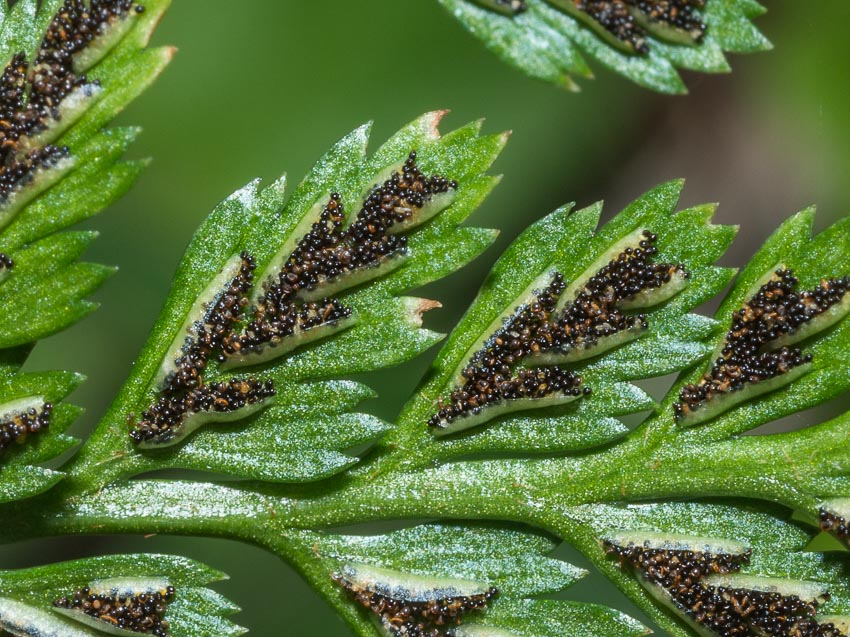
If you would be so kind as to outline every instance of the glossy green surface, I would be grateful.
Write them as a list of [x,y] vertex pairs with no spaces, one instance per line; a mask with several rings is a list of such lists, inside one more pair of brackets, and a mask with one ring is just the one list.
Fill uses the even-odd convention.
[[[578,96],[524,77],[498,62],[434,2],[375,0],[358,5],[330,0],[246,3],[181,1],[174,4],[155,41],[179,46],[180,52],[162,79],[128,110],[121,121],[146,128],[130,153],[156,160],[130,195],[89,226],[102,233],[85,258],[121,267],[97,298],[105,307],[77,327],[40,345],[28,369],[74,369],[91,379],[73,398],[90,412],[74,430],[80,434],[98,420],[126,377],[159,311],[178,261],[194,229],[218,201],[253,177],[275,178],[285,168],[296,182],[335,139],[367,120],[376,119],[375,139],[382,139],[417,114],[430,108],[453,108],[449,127],[486,115],[485,131],[514,130],[513,139],[495,169],[507,178],[472,221],[503,230],[497,246],[475,264],[425,294],[442,299],[445,309],[425,322],[429,328],[445,332],[460,318],[492,261],[523,228],[563,202],[577,199],[580,208],[605,196],[609,216],[642,191],[667,178],[688,177],[687,201],[720,200],[716,221],[744,225],[727,265],[742,265],[765,235],[790,213],[816,201],[822,209],[820,224],[850,210],[850,195],[845,176],[850,167],[850,133],[845,120],[850,105],[844,80],[850,71],[843,32],[850,13],[845,0],[824,0],[814,13],[808,3],[780,0],[758,24],[777,48],[771,53],[733,59],[734,75],[691,79],[688,98],[658,98],[603,70]],[[236,620],[263,637],[276,637],[282,617],[293,631],[342,637],[350,632],[288,568],[258,549],[219,540],[157,538],[146,539],[59,541],[2,548],[5,562],[12,567],[110,550],[155,550],[189,554],[229,573],[234,580],[217,586],[246,609]],[[360,379],[377,388],[382,398],[362,407],[391,421],[430,362],[427,355],[407,365]],[[618,592],[603,601],[595,592],[599,579],[570,594],[634,611]],[[426,48],[436,38],[440,47]]]

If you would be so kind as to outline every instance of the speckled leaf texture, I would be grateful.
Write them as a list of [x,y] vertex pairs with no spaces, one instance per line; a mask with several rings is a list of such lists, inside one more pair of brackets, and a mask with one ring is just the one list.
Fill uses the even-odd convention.
[[[130,26],[121,39],[85,70],[90,85],[96,85],[96,96],[75,113],[64,112],[58,121],[59,135],[49,142],[56,147],[67,147],[67,166],[54,181],[35,176],[36,193],[17,205],[9,200],[0,206],[0,249],[15,265],[5,273],[0,284],[0,359],[0,404],[7,405],[28,397],[39,397],[54,406],[49,428],[6,450],[0,457],[0,503],[36,495],[58,483],[63,474],[41,466],[74,446],[76,441],[64,433],[81,410],[62,401],[83,379],[68,372],[18,374],[35,341],[67,328],[94,311],[98,305],[86,298],[114,272],[109,266],[79,261],[81,256],[98,233],[67,229],[95,215],[127,191],[145,165],[144,161],[124,161],[122,155],[140,131],[132,127],[103,128],[131,101],[150,84],[165,67],[173,54],[171,48],[147,48],[152,31],[169,4],[167,0],[144,1],[144,13],[131,15]],[[20,0],[10,10],[5,2],[0,3],[0,60],[6,65],[20,52],[33,64],[46,30],[64,4],[58,0]],[[61,110],[73,99],[69,96],[58,103]]]
[[[674,635],[690,635],[693,627],[648,593],[636,574],[607,555],[602,542],[615,534],[722,539],[740,542],[752,551],[742,574],[817,582],[829,590],[831,599],[817,614],[842,615],[848,611],[845,548],[825,536],[812,545],[825,500],[844,512],[848,490],[847,416],[786,433],[763,433],[742,438],[738,435],[847,392],[847,310],[842,308],[839,320],[802,340],[802,348],[813,356],[805,374],[780,388],[744,402],[698,424],[677,421],[673,408],[685,384],[698,382],[722,347],[735,310],[745,306],[758,284],[779,267],[792,269],[802,290],[816,289],[848,274],[848,223],[846,219],[812,237],[813,209],[806,210],[785,221],[741,273],[714,265],[735,237],[736,228],[712,225],[713,205],[675,211],[683,182],[669,182],[650,191],[598,230],[601,204],[575,211],[568,205],[528,229],[497,262],[474,304],[448,339],[421,389],[402,411],[398,427],[384,438],[385,454],[369,470],[371,476],[402,471],[402,475],[362,484],[367,500],[390,502],[400,492],[413,499],[439,493],[445,498],[436,510],[453,517],[499,517],[538,524],[576,546],[664,629]],[[649,325],[636,340],[568,364],[594,392],[571,404],[506,413],[453,435],[434,437],[423,424],[457,382],[456,372],[507,311],[522,304],[523,295],[548,272],[559,271],[571,282],[621,240],[642,228],[657,235],[655,262],[682,264],[690,275],[686,288],[661,304],[641,310]],[[655,399],[635,382],[681,370],[681,375],[663,398]],[[713,319],[693,312],[735,280]],[[520,635],[547,635],[546,629],[505,622]],[[617,417],[643,412],[642,423],[630,431]],[[388,504],[402,515],[421,515],[424,509],[410,504]],[[760,498],[764,505],[745,502],[744,498]]]
[[770,44],[751,21],[765,11],[755,0],[708,0],[698,14],[707,28],[699,42],[676,42],[650,33],[646,38],[647,52],[635,53],[624,50],[592,28],[594,24],[558,7],[559,3],[571,5],[574,0],[526,0],[527,10],[514,16],[489,7],[500,0],[437,0],[468,30],[504,61],[531,76],[575,90],[579,88],[577,80],[593,77],[592,67],[597,64],[654,91],[670,94],[680,94],[688,91],[678,71],[685,70],[707,73],[726,73],[731,71],[726,53],[752,53],[771,49]]
[[603,606],[543,598],[568,588],[583,578],[587,572],[570,564],[547,556],[557,545],[550,537],[518,528],[478,525],[431,524],[414,527],[379,536],[336,536],[306,532],[297,537],[304,551],[319,557],[319,563],[311,565],[305,575],[356,629],[359,634],[370,636],[375,634],[374,624],[353,608],[340,589],[329,581],[328,574],[338,571],[349,563],[364,563],[426,577],[449,577],[482,582],[498,587],[500,596],[491,611],[469,620],[471,626],[509,628],[517,635],[564,635],[637,637],[647,632],[641,624],[618,611]]
[[174,600],[167,607],[165,618],[169,625],[169,635],[176,637],[236,637],[246,631],[229,620],[228,616],[240,610],[230,602],[205,586],[227,578],[223,574],[204,565],[181,557],[149,554],[104,556],[16,571],[0,571],[0,627],[20,617],[40,632],[26,633],[34,636],[49,635],[83,637],[96,637],[111,625],[105,622],[102,629],[79,622],[54,610],[54,602],[103,580],[161,580],[175,589]]
[[[0,338],[0,380],[6,414],[22,419],[34,405],[53,404],[51,427],[6,455],[0,477],[0,542],[66,534],[163,533],[231,538],[261,546],[289,563],[361,637],[638,637],[657,627],[671,635],[849,637],[847,563],[850,511],[850,418],[846,413],[821,423],[811,408],[846,394],[850,384],[850,218],[813,235],[813,209],[788,218],[741,271],[719,264],[739,229],[713,224],[714,205],[678,209],[683,181],[660,184],[601,225],[602,205],[564,206],[529,227],[498,260],[462,320],[447,337],[426,327],[440,300],[418,297],[415,290],[457,271],[491,245],[497,233],[464,223],[499,182],[489,171],[507,141],[507,134],[483,134],[481,121],[441,134],[442,112],[426,113],[370,153],[368,124],[337,141],[297,186],[254,181],[220,202],[190,241],[159,319],[122,389],[86,444],[55,473],[36,468],[75,445],[64,433],[78,412],[61,402],[82,380],[72,373],[19,374],[30,343],[90,311],[83,298],[105,270],[75,264],[92,236],[64,228],[93,213],[124,189],[140,165],[119,162],[132,131],[99,132],[109,118],[156,74],[171,53],[142,48],[164,4],[150,2],[118,46],[91,71],[108,90],[61,138],[77,160],[72,171],[20,209],[0,235],[15,264],[0,288],[29,320],[7,322]],[[236,635],[242,630],[227,619],[236,608],[206,587],[222,575],[180,557],[126,555],[0,573],[0,629],[18,637],[92,637],[122,626],[66,607],[76,591],[124,591],[131,600],[165,595],[164,618],[173,637]],[[552,80],[588,72],[574,45],[658,91],[682,91],[675,67],[725,71],[723,52],[763,49],[766,43],[748,21],[761,10],[753,1],[706,0],[706,33],[695,46],[671,46],[649,37],[647,55],[621,53],[547,1],[533,0],[517,18],[489,12],[483,5],[514,6],[497,0],[444,2],[486,26],[525,61],[544,60],[534,73]],[[374,394],[358,375],[408,361],[445,340],[432,365],[393,423],[368,413]],[[7,51],[32,51],[50,18],[23,1],[2,22]],[[609,578],[641,611],[637,618],[574,592],[592,567]],[[777,430],[777,419],[801,413],[796,426]],[[703,306],[722,295],[717,311],[706,317]],[[536,37],[520,37],[522,25],[537,25]],[[35,308],[32,291],[51,302]]]
[[[480,121],[440,136],[437,127],[444,113],[434,112],[415,120],[370,155],[366,151],[370,126],[361,127],[337,142],[287,198],[283,179],[265,188],[254,182],[224,200],[198,231],[187,250],[160,319],[126,386],[83,452],[81,466],[106,449],[120,449],[125,460],[107,471],[102,480],[164,468],[187,468],[277,483],[307,482],[326,478],[355,464],[359,458],[348,450],[373,442],[391,426],[372,416],[353,411],[361,401],[375,396],[368,387],[343,377],[397,364],[423,352],[442,338],[422,325],[424,312],[439,306],[438,302],[406,295],[407,291],[447,275],[477,256],[497,235],[491,230],[460,226],[499,181],[485,173],[506,142],[506,135],[480,135]],[[175,339],[183,339],[185,319],[201,294],[233,255],[251,254],[261,272],[283,245],[300,241],[305,230],[302,220],[332,193],[338,193],[347,210],[359,211],[363,197],[389,168],[402,164],[413,150],[423,172],[449,176],[458,183],[450,205],[432,219],[409,233],[403,264],[372,282],[342,291],[337,298],[353,311],[354,326],[299,346],[266,363],[233,370],[212,360],[204,375],[206,384],[250,376],[275,383],[274,403],[258,413],[220,424],[210,424],[179,444],[142,451],[135,449],[124,424],[129,414],[139,414],[156,399],[160,385],[157,374]]]
[[[847,415],[778,433],[760,427],[847,392],[850,222],[846,218],[813,236],[813,209],[789,217],[741,271],[717,265],[738,229],[712,224],[713,204],[678,210],[683,181],[660,184],[601,226],[602,205],[562,207],[531,226],[503,254],[394,425],[357,411],[371,390],[344,377],[418,355],[437,338],[421,326],[419,312],[434,303],[397,295],[458,268],[485,248],[494,234],[459,225],[496,183],[484,174],[506,141],[504,135],[481,136],[478,123],[439,136],[439,112],[417,119],[371,155],[365,152],[367,128],[358,129],[335,145],[286,200],[282,182],[239,190],[215,210],[190,244],[159,322],[131,378],[88,444],[68,467],[69,479],[45,496],[36,510],[20,505],[4,507],[4,537],[90,532],[169,533],[226,536],[257,544],[288,561],[361,637],[395,637],[419,625],[450,637],[635,636],[646,634],[648,624],[675,636],[721,634],[709,622],[733,622],[742,635],[762,637],[765,624],[782,626],[781,634],[845,636],[850,603],[847,575],[847,517],[850,513]],[[408,233],[407,259],[401,266],[338,293],[359,320],[243,369],[211,357],[201,372],[207,384],[250,374],[275,381],[275,399],[228,422],[212,423],[159,447],[136,447],[128,434],[128,413],[134,420],[163,391],[162,369],[195,323],[187,322],[200,298],[224,284],[219,274],[241,252],[254,254],[259,269],[305,232],[330,191],[353,210],[415,148],[422,170],[458,180],[451,204]],[[587,575],[588,565],[605,575],[645,614],[637,619],[598,603],[570,599],[573,585]],[[158,468],[188,468],[224,476],[226,482],[150,477]],[[536,398],[526,403],[511,394],[509,378],[532,369],[544,383],[529,381]],[[556,368],[583,388],[564,401],[545,373]],[[674,587],[665,588],[651,577],[678,562],[689,564]],[[393,523],[390,532],[341,532],[340,527],[377,521]],[[647,570],[623,556],[627,548],[661,561],[661,570]],[[688,400],[689,386],[717,380],[709,397]],[[553,554],[563,540],[581,554],[568,562]],[[682,602],[682,594],[725,598],[729,604],[710,602]],[[726,290],[725,297],[711,319],[700,308]],[[498,400],[475,405],[490,387],[504,392]],[[397,318],[412,306],[415,320]],[[469,377],[477,384],[456,394]],[[746,374],[728,366],[739,359]]]

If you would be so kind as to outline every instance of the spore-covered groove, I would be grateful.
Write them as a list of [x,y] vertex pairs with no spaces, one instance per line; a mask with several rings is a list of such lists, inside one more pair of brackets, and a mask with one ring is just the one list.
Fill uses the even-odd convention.
[[450,204],[457,183],[441,176],[427,176],[420,171],[414,150],[400,167],[392,167],[387,178],[368,191],[358,213],[348,226],[341,197],[335,193],[308,215],[308,226],[292,251],[273,261],[268,271],[256,276],[253,256],[247,253],[234,257],[198,300],[182,332],[166,356],[156,389],[158,397],[137,422],[131,414],[131,439],[143,448],[176,444],[205,422],[240,420],[270,403],[276,393],[273,381],[253,376],[209,383],[204,379],[209,363],[215,358],[223,369],[263,363],[356,323],[353,311],[333,295],[384,274],[404,261],[407,251],[407,237],[404,233],[426,221]]
[[[695,45],[701,42],[708,28],[701,15],[707,0],[547,0],[551,4],[580,20],[595,31],[608,42],[625,52],[640,55],[648,55],[651,49],[650,36],[681,45]],[[508,15],[514,16],[528,10],[528,5],[525,0],[474,0],[483,6]]]
[[793,345],[835,324],[850,311],[850,277],[823,279],[815,289],[797,292],[798,280],[790,269],[778,268],[756,286],[742,308],[733,313],[731,326],[710,368],[697,383],[689,384],[682,389],[674,410],[677,421],[693,424],[713,418],[737,404],[791,382],[809,369],[814,356]]
[[693,548],[679,547],[674,549],[656,546],[651,542],[622,541],[610,539],[604,542],[605,550],[623,566],[634,570],[654,596],[669,606],[696,628],[724,637],[846,637],[832,622],[818,622],[816,616],[819,608],[829,597],[827,592],[809,583],[739,575],[740,569],[750,561],[750,550],[712,553],[702,549],[696,541]]
[[73,167],[73,159],[67,147],[52,143],[81,117],[101,96],[102,90],[98,82],[88,80],[84,72],[99,61],[126,31],[133,15],[144,11],[144,7],[131,0],[66,0],[52,20],[31,65],[25,52],[17,52],[6,65],[0,80],[0,226],[7,225],[24,204],[54,183]]
[[346,593],[349,597],[372,614],[375,621],[389,637],[448,637],[453,634],[452,627],[460,626],[468,614],[485,611],[499,593],[498,589],[467,581],[431,579],[364,565],[346,565],[341,572],[333,573],[332,578]]
[[649,328],[646,314],[629,312],[663,302],[683,289],[688,277],[683,265],[651,262],[657,251],[657,236],[649,231],[641,231],[625,240],[612,256],[583,275],[572,296],[566,297],[567,286],[559,272],[547,275],[548,285],[534,291],[472,357],[461,371],[459,384],[438,406],[428,423],[436,434],[448,434],[481,424],[508,411],[562,404],[590,394],[591,388],[584,386],[581,377],[563,366],[583,360],[641,336]]

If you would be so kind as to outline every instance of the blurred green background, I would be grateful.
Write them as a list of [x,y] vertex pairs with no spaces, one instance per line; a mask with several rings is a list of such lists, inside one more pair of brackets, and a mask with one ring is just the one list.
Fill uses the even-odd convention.
[[[74,368],[90,379],[74,398],[89,410],[76,429],[83,435],[103,412],[127,374],[156,317],[178,260],[195,227],[217,202],[255,176],[271,179],[286,171],[294,184],[334,140],[365,121],[374,120],[373,146],[422,111],[451,108],[444,130],[484,116],[490,133],[511,128],[515,134],[495,169],[506,178],[471,222],[503,230],[497,245],[471,266],[425,292],[443,302],[444,310],[428,315],[429,327],[446,331],[456,322],[495,257],[524,227],[567,200],[584,205],[605,197],[608,215],[656,183],[679,176],[688,178],[684,203],[720,201],[718,220],[743,227],[726,263],[740,264],[781,219],[813,202],[821,208],[820,226],[850,211],[850,59],[847,48],[848,0],[775,0],[759,24],[776,46],[772,53],[733,58],[732,76],[687,76],[691,95],[678,98],[655,96],[596,66],[597,76],[577,95],[525,78],[490,55],[432,0],[279,0],[273,1],[175,0],[155,39],[181,49],[165,75],[121,117],[122,123],[143,125],[145,131],[131,153],[155,160],[129,195],[89,225],[103,233],[87,257],[121,269],[97,296],[104,307],[75,328],[39,344],[28,369]],[[347,636],[347,629],[284,564],[255,548],[218,540],[155,537],[67,539],[2,548],[0,558],[13,567],[107,551],[180,552],[229,572],[233,579],[217,587],[245,609],[236,619],[259,637],[287,634]],[[429,363],[428,355],[403,367],[364,378],[382,395],[367,408],[391,420]],[[641,615],[600,578],[592,576],[569,591],[569,597],[606,602]]]

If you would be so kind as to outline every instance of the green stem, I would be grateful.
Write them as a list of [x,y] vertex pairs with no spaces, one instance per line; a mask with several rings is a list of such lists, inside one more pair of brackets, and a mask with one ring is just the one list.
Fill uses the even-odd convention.
[[[707,449],[675,445],[673,450],[648,450],[633,444],[623,444],[588,460],[576,458],[468,461],[431,469],[340,479],[329,493],[327,483],[316,487],[288,487],[261,485],[230,486],[193,482],[144,480],[118,484],[93,492],[51,500],[38,507],[21,505],[5,517],[4,539],[23,534],[87,533],[160,533],[222,535],[256,542],[286,528],[314,529],[370,521],[419,518],[491,519],[543,524],[546,530],[564,534],[555,514],[572,506],[604,502],[629,502],[668,498],[738,497],[762,499],[811,512],[820,494],[801,486],[796,476],[811,471],[814,460],[798,435],[753,437],[716,444]],[[618,471],[599,472],[601,466],[620,467]],[[763,457],[763,463],[752,462],[752,457]],[[562,487],[554,497],[553,485]]]

